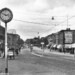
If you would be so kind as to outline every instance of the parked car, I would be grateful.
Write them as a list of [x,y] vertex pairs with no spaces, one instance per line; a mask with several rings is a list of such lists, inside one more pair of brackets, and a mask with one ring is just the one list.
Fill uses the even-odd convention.
[[62,52],[63,47],[60,43],[57,47],[58,51],[61,52]]
[[15,58],[15,53],[13,49],[9,49],[7,53],[8,58],[13,59]]

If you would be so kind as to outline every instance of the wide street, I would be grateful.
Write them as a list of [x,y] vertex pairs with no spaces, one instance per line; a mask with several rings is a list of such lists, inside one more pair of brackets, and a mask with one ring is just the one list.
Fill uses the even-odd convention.
[[[15,60],[11,59],[13,60],[8,60],[8,65],[9,75],[75,75],[75,58],[71,56],[66,56],[60,55],[62,56],[58,55],[49,53],[43,53],[43,56],[42,54],[42,50],[41,49],[37,48],[37,49],[36,48],[33,49],[35,50],[31,53],[28,48],[23,48],[25,49],[22,49],[20,54],[17,56],[16,56]],[[1,73],[4,72],[5,68],[5,59],[0,59],[0,73],[1,71],[0,75],[4,75]],[[35,54],[36,51],[37,54]],[[39,50],[37,50],[38,49],[40,49]],[[38,55],[39,54],[41,55]]]

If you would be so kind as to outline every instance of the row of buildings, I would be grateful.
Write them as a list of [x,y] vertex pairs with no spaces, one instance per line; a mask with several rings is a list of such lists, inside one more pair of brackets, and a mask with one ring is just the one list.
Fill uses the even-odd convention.
[[74,52],[74,49],[75,45],[74,47],[75,39],[75,30],[70,30],[70,28],[67,28],[69,29],[58,31],[60,32],[54,33],[53,33],[49,35],[46,37],[48,40],[48,46],[52,46],[52,48],[54,48],[60,51],[69,52]]
[[[20,35],[11,33],[7,33],[7,38],[8,48],[12,48],[16,49],[17,48],[18,49],[24,42],[20,37]],[[5,48],[5,28],[0,25],[0,51],[4,52]]]
[[44,42],[44,46],[49,48],[52,49],[59,50],[57,51],[63,52],[67,52],[74,53],[75,43],[75,30],[71,30],[70,28],[65,29],[67,30],[62,30],[55,33],[53,33],[45,37],[41,37],[40,39],[40,37],[36,37],[32,39],[28,39],[25,41],[29,44],[32,44],[36,46],[41,46],[41,42]]

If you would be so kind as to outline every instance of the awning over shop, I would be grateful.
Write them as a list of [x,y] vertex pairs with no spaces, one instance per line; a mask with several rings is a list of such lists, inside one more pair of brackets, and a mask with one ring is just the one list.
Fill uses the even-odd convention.
[[75,42],[73,45],[72,43],[72,48],[75,48]]
[[55,43],[53,46],[54,48],[58,46],[56,45]]
[[65,48],[72,48],[72,44],[65,44]]
[[62,46],[61,44],[57,46],[58,49],[63,47]]

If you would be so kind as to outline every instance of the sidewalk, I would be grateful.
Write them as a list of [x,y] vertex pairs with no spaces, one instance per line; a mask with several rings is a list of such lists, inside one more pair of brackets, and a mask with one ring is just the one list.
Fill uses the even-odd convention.
[[[74,57],[74,54],[67,53],[55,51],[53,50],[50,51],[49,49],[44,49],[44,54],[45,53],[49,53],[58,55],[69,56]],[[42,49],[38,47],[34,47],[35,50],[43,51]]]
[[74,57],[74,55],[69,53],[59,52],[55,51],[51,50],[53,51],[45,50],[46,53],[50,53],[59,55],[70,56]]

